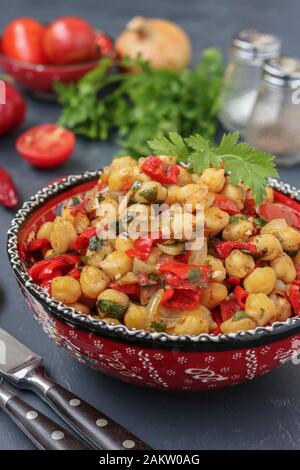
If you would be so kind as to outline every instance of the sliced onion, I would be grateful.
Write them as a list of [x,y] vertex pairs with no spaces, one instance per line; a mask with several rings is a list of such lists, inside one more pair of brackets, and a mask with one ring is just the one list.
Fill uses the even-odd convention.
[[148,263],[136,257],[135,256],[133,263],[133,273],[140,273],[149,274],[153,273],[156,269],[156,265]]
[[164,291],[163,289],[159,289],[159,290],[155,292],[153,296],[151,298],[146,308],[146,317],[145,328],[148,332],[150,330],[152,322],[160,322],[159,311],[160,302],[162,298]]
[[282,280],[278,279],[277,280],[275,285],[275,289],[280,290],[285,292],[287,290],[287,286]]
[[163,243],[157,243],[157,246],[161,252],[162,252],[169,255],[174,256],[181,254],[184,250],[184,247],[185,243],[181,242],[174,242],[174,244],[170,244],[170,242],[167,242]]
[[118,282],[119,285],[122,285],[135,284],[139,282],[139,280],[135,273],[131,272],[128,272],[126,275],[121,278]]
[[161,305],[159,307],[159,314],[160,322],[167,325],[167,328],[174,328],[176,325],[182,314],[182,311],[168,308]]
[[207,245],[207,241],[208,240],[204,239],[203,245],[200,249],[191,251],[188,262],[190,264],[204,264],[206,259],[208,250]]

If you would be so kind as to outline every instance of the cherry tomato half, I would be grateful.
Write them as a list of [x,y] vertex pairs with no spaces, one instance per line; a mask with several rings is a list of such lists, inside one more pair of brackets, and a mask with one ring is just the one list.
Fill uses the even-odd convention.
[[5,134],[15,129],[20,126],[23,122],[25,116],[26,110],[26,105],[24,100],[22,96],[13,86],[8,83],[5,83],[5,104],[0,104],[0,135]]
[[44,49],[49,62],[53,64],[62,65],[77,63],[93,59],[95,47],[95,31],[89,23],[80,18],[74,17],[62,17],[51,23],[47,29],[44,38]]
[[43,39],[45,32],[45,27],[36,20],[29,18],[20,18],[9,23],[5,30],[3,35],[2,46],[4,54],[14,59],[31,63],[39,64],[43,64],[47,63],[46,57],[43,48]]
[[21,157],[36,167],[43,168],[50,168],[58,166],[68,159],[73,152],[76,140],[74,133],[66,129],[55,124],[43,124],[28,130],[19,136],[16,143],[16,148]]

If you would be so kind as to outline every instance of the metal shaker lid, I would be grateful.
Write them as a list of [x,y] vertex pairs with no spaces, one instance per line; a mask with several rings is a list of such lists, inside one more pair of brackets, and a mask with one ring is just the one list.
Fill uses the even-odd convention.
[[295,82],[300,80],[300,60],[290,57],[284,56],[276,58],[266,61],[263,67],[263,80],[268,83],[279,86],[287,86],[294,87]]
[[237,57],[248,60],[252,60],[259,59],[264,60],[273,58],[279,55],[281,44],[280,39],[273,35],[262,32],[252,29],[249,29],[240,31],[233,36],[231,43],[231,50]]

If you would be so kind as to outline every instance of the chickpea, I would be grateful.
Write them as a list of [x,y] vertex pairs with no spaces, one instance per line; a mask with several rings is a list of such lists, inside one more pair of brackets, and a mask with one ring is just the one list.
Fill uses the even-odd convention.
[[133,244],[133,242],[131,239],[119,236],[116,238],[115,245],[115,250],[118,251],[125,252],[131,248],[132,248]]
[[292,227],[288,227],[283,231],[281,231],[276,234],[277,237],[280,242],[283,249],[285,251],[292,254],[298,251],[300,247],[300,234],[297,230]]
[[166,200],[165,201],[166,204],[170,206],[178,202],[177,199],[178,192],[179,190],[179,186],[175,185],[170,185],[172,186],[169,186],[167,191],[168,191]]
[[171,165],[172,164],[176,164],[177,160],[177,158],[176,156],[168,155],[161,155],[159,156],[158,157],[158,158],[167,164]]
[[116,168],[113,168],[110,175],[109,176],[108,181],[109,189],[112,191],[121,191],[123,188],[132,184],[135,178],[136,173],[135,172],[133,167],[131,166],[120,166]]
[[226,275],[226,270],[221,260],[218,259],[210,255],[208,255],[205,260],[205,264],[208,265],[212,272],[212,277],[213,281],[220,282],[221,282],[225,279]]
[[177,167],[179,170],[179,174],[177,177],[177,184],[180,186],[184,186],[190,183],[192,183],[192,177],[191,173],[184,168],[178,165]]
[[230,220],[234,220],[228,224],[224,229],[222,233],[222,238],[227,241],[227,240],[238,241],[238,240],[247,241],[252,234],[253,228],[253,224],[249,221],[241,217],[236,216],[238,218]]
[[36,236],[37,239],[46,239],[50,241],[50,236],[53,225],[53,222],[48,221],[48,222],[43,223],[39,229]]
[[143,182],[141,187],[136,191],[134,195],[134,199],[137,203],[148,204],[156,203],[160,202],[164,202],[167,197],[168,192],[166,188],[159,183],[154,181]]
[[294,264],[292,260],[287,254],[283,253],[283,254],[276,258],[270,262],[270,266],[274,271],[278,279],[282,280],[285,284],[293,282],[296,278],[296,270]]
[[127,272],[132,271],[133,264],[132,260],[128,255],[121,251],[115,251],[107,256],[100,264],[103,271],[113,280],[117,280],[124,276]]
[[117,291],[113,289],[107,289],[101,292],[97,299],[97,308],[100,318],[104,318],[106,316],[113,318],[121,319],[126,311],[128,307],[129,303],[129,297],[125,294],[121,292]]
[[271,234],[276,236],[276,232],[277,233],[286,229],[288,226],[287,221],[286,223],[285,219],[280,218],[278,219],[274,219],[269,222],[263,227],[261,229],[260,234],[262,235],[267,234]]
[[225,300],[228,294],[227,288],[223,284],[216,282],[210,282],[206,288],[205,289],[200,303],[210,310],[217,306],[218,305],[224,300]]
[[101,245],[97,251],[93,251],[89,249],[87,250],[86,255],[88,257],[87,264],[91,266],[94,266],[100,268],[101,263],[108,254],[112,253],[113,249],[111,242],[107,240],[103,240],[102,244]]
[[265,326],[273,320],[277,314],[277,310],[274,302],[268,297],[263,293],[252,293],[247,297],[245,307],[245,312],[256,322],[258,326]]
[[252,318],[248,317],[245,316],[244,318],[236,319],[235,320],[234,316],[221,323],[220,328],[223,334],[237,333],[241,331],[245,331],[250,330],[256,328],[257,324],[256,323]]
[[131,329],[136,329],[138,330],[147,328],[146,327],[146,307],[140,306],[133,303],[130,303],[127,311],[124,317],[124,322],[127,327]]
[[108,199],[103,200],[100,204],[96,211],[97,219],[99,222],[103,219],[112,217],[117,219],[119,215],[119,204],[115,199],[111,198],[106,198]]
[[90,308],[86,305],[79,302],[75,302],[68,305],[68,306],[73,308],[77,311],[86,315],[89,315],[90,313]]
[[189,335],[193,336],[198,335],[202,333],[209,333],[209,320],[205,316],[201,314],[201,311],[197,310],[192,311],[188,311],[182,314],[176,325],[174,329],[174,335]]
[[62,217],[65,219],[70,221],[74,226],[78,234],[82,233],[89,225],[89,219],[86,214],[82,213],[83,212],[78,212],[74,214],[73,216],[70,208],[65,208],[62,213]]
[[81,295],[81,290],[80,283],[75,279],[70,276],[60,276],[53,279],[51,283],[51,291],[52,297],[61,302],[68,304],[77,302]]
[[244,280],[244,287],[246,291],[250,294],[255,293],[262,293],[267,295],[274,289],[276,282],[276,276],[274,270],[270,267],[263,267],[261,268],[257,268],[252,271]]
[[[170,215],[170,237],[179,240],[191,239],[191,237],[196,228],[196,216],[186,211],[179,212],[181,213],[173,212]],[[164,225],[162,225],[162,230],[164,234]]]
[[225,183],[224,169],[221,169],[209,168],[205,170],[204,170],[201,176],[200,177],[200,181],[208,187],[209,191],[213,193],[217,193],[221,191]]
[[109,277],[100,269],[96,267],[92,266],[86,266],[81,270],[80,281],[81,287],[83,294],[84,294],[92,299],[97,299],[98,295],[106,288],[110,281]]
[[50,235],[50,241],[51,245],[55,252],[60,254],[65,253],[71,249],[77,237],[77,233],[73,225],[70,221],[64,219],[60,216],[58,216],[53,223],[52,229]]
[[282,322],[285,321],[290,317],[292,316],[292,312],[291,305],[288,300],[283,297],[275,295],[270,296],[271,299],[275,304],[277,311],[276,317],[273,318],[271,322],[280,321]]
[[122,157],[118,157],[112,160],[111,164],[111,168],[116,169],[124,167],[133,167],[137,165],[137,161],[130,156],[120,156]]
[[240,186],[236,186],[226,181],[226,182],[221,192],[221,193],[229,199],[235,202],[240,210],[241,209],[242,209],[244,205],[245,195],[246,194],[244,188]]
[[226,227],[229,222],[230,217],[229,216],[226,212],[216,207],[211,207],[207,209],[206,209],[204,213],[205,232],[211,237],[215,236],[216,235],[222,230]]
[[249,255],[235,248],[225,260],[225,267],[228,275],[230,276],[237,277],[241,279],[250,274],[255,268],[255,263],[251,255]]
[[111,325],[121,325],[121,323],[118,319],[114,318],[106,317],[102,319],[104,320],[102,321],[104,321]]
[[190,184],[180,187],[178,193],[177,197],[178,201],[182,204],[187,204],[191,206],[191,210],[194,211],[197,209],[197,204],[203,204],[205,210],[212,205],[214,200],[214,195],[209,193],[207,185],[202,185],[191,183]]
[[280,256],[283,252],[281,245],[277,238],[271,234],[265,234],[261,235],[258,235],[254,237],[251,237],[249,241],[257,246],[258,250],[264,254],[261,258],[261,260],[268,261],[274,260],[276,257]]

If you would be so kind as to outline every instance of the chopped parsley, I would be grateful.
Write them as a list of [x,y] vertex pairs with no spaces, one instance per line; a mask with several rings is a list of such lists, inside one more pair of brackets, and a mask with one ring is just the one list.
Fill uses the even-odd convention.
[[76,196],[72,198],[72,205],[75,206],[80,204],[80,199]]
[[258,217],[253,220],[253,223],[259,228],[263,227],[269,222],[266,220],[262,217]]
[[125,313],[127,309],[127,305],[122,305],[118,303],[108,300],[99,300],[97,303],[97,307],[99,308],[101,312],[105,313],[106,315],[107,316],[112,318],[121,319]]
[[244,311],[237,311],[231,318],[232,321],[235,321],[246,318],[252,318]]
[[156,331],[159,332],[166,332],[167,330],[167,325],[164,323],[157,322],[153,321],[150,326],[151,329]]
[[243,220],[247,220],[247,216],[243,215],[236,214],[230,217],[230,224],[236,224],[240,221]]

